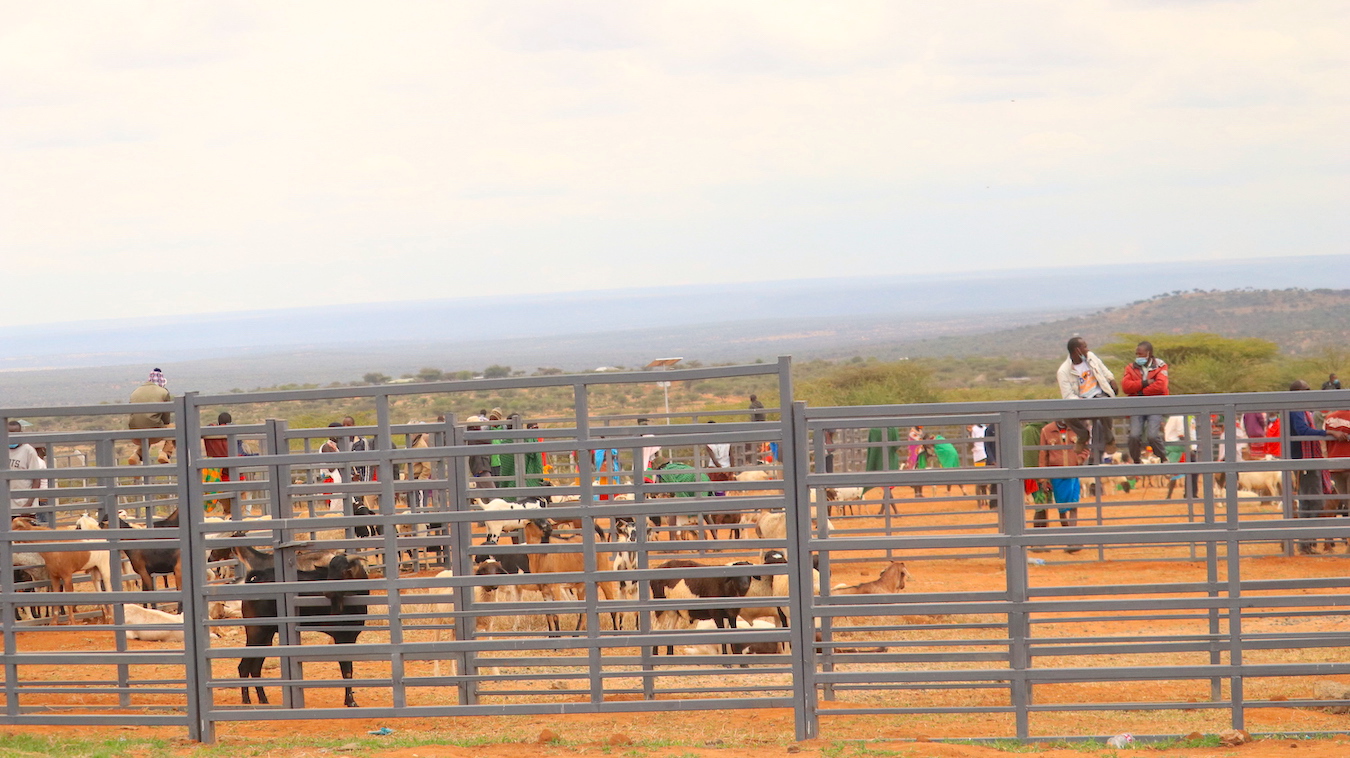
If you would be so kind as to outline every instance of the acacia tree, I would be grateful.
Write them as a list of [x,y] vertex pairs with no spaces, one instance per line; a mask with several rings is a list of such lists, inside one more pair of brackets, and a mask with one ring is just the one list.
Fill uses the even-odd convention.
[[939,400],[938,393],[932,384],[932,373],[926,366],[907,361],[890,363],[847,364],[819,378],[803,383],[797,391],[797,398],[817,406],[846,406],[935,402]]
[[1153,343],[1155,355],[1169,364],[1170,386],[1173,394],[1189,394],[1264,391],[1279,389],[1281,380],[1276,360],[1280,348],[1275,343],[1257,338],[1232,339],[1209,333],[1159,334],[1152,335],[1121,333],[1116,335],[1119,341],[1105,346],[1101,350],[1103,355],[1114,357],[1126,363],[1133,360],[1136,346],[1141,340]]

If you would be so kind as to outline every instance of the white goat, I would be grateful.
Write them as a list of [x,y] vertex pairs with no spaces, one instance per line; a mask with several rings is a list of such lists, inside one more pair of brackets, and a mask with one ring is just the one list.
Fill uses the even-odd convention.
[[[523,528],[530,517],[523,514],[517,518],[501,520],[489,520],[484,522],[488,535],[486,544],[496,544],[504,531],[512,531]],[[522,511],[542,508],[544,504],[542,500],[535,498],[526,498],[518,502],[509,502],[500,498],[494,498],[485,502],[481,502],[482,510],[493,511]]]

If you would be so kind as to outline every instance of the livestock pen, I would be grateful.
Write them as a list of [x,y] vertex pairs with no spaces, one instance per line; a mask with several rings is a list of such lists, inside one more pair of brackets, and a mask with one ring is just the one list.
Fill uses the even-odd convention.
[[[597,389],[657,381],[650,373],[617,373],[186,397],[162,405],[174,413],[178,457],[169,464],[127,465],[116,451],[151,440],[122,428],[126,407],[4,409],[5,418],[99,417],[100,429],[6,435],[49,447],[48,491],[25,512],[60,528],[85,511],[127,516],[131,528],[42,534],[0,530],[0,552],[181,548],[183,588],[147,590],[115,559],[113,592],[33,593],[7,573],[1,580],[5,723],[155,723],[183,725],[194,739],[210,740],[221,722],[350,717],[343,691],[350,686],[361,715],[383,717],[792,708],[799,738],[858,717],[933,725],[960,718],[984,736],[1057,736],[1055,716],[1088,710],[1130,713],[1144,732],[1192,732],[1171,714],[1248,727],[1262,710],[1310,707],[1288,719],[1305,730],[1337,731],[1335,718],[1309,708],[1339,703],[1310,696],[1314,677],[1347,680],[1342,556],[1296,556],[1299,539],[1350,539],[1350,522],[1294,519],[1292,488],[1257,496],[1217,485],[1214,475],[1330,468],[1330,461],[1243,460],[1230,425],[1194,424],[1187,462],[1064,468],[1057,476],[1136,480],[1129,489],[1105,482],[1081,505],[1077,526],[1034,528],[1022,483],[1046,473],[1024,464],[1023,430],[1067,413],[1053,401],[833,408],[793,404],[788,359],[775,364],[666,371],[662,382],[758,376],[783,399],[762,423],[732,412],[641,414],[670,423],[639,424],[637,414],[592,408]],[[568,413],[490,423],[451,413],[443,422],[395,423],[408,398],[485,389],[569,391]],[[1199,419],[1350,404],[1350,392],[1125,399],[1072,408],[1075,415],[1189,414]],[[343,429],[292,427],[283,418],[210,429],[201,424],[217,409],[355,397],[371,402],[376,423]],[[938,432],[962,454],[957,468],[861,470],[869,449],[931,444],[867,431],[915,426]],[[129,639],[123,603],[184,610],[182,645]],[[54,625],[47,616],[17,620],[15,609],[70,601],[92,622],[97,604],[113,608],[112,624]],[[265,704],[243,702],[240,660],[262,656]],[[974,423],[991,425],[997,465],[969,467]],[[202,437],[224,434],[257,455],[203,458]],[[490,520],[540,524],[496,543],[484,544]],[[363,573],[319,573],[335,552],[360,561]],[[709,445],[751,452],[728,469],[712,465]],[[478,572],[490,556],[548,572]],[[760,617],[759,625],[719,629],[726,609]],[[471,456],[496,455],[498,470],[472,476]],[[1177,476],[1196,479],[1169,498],[1161,485]],[[225,465],[230,480],[203,482],[202,470]],[[327,633],[356,628],[356,641],[331,644]],[[277,642],[260,648],[256,632],[276,626]],[[869,584],[865,594],[834,594],[839,585]],[[179,525],[140,529],[176,511]],[[25,472],[5,472],[0,497],[9,503],[9,483]],[[752,455],[772,445],[779,453],[771,462]],[[483,510],[494,497],[519,508]],[[341,661],[352,661],[352,679],[338,677]],[[763,516],[786,514],[779,532]]]

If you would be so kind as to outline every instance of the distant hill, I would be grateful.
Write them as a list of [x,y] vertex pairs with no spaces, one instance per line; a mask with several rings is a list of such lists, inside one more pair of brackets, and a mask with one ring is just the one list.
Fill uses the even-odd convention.
[[989,355],[1042,358],[1063,355],[1067,339],[1077,334],[1086,338],[1092,347],[1112,342],[1119,333],[1169,333],[1208,332],[1231,338],[1255,337],[1276,342],[1287,355],[1312,354],[1324,345],[1350,345],[1350,290],[1314,289],[1195,291],[1162,295],[1116,308],[1107,308],[1085,316],[1061,319],[973,335],[955,335],[898,344],[895,349],[913,357]]
[[1310,257],[966,272],[939,276],[842,277],[645,288],[637,290],[528,294],[504,291],[417,302],[392,302],[24,326],[0,332],[0,407],[121,402],[155,365],[167,371],[172,391],[222,392],[288,385],[350,383],[371,372],[398,377],[430,368],[454,372],[504,365],[530,374],[542,367],[578,372],[603,366],[641,367],[654,358],[677,356],[704,363],[747,363],[789,354],[799,361],[873,357],[884,360],[927,355],[1058,356],[1068,335],[1080,331],[1098,344],[1120,331],[1207,330],[1276,339],[1290,351],[1307,350],[1325,336],[1344,338],[1346,325],[1320,313],[1345,313],[1343,293],[1327,306],[1321,290],[1315,306],[1299,305],[1296,295],[1275,293],[1282,307],[1263,301],[1259,292],[1229,292],[1243,303],[1223,312],[1208,301],[1181,294],[1174,311],[1167,297],[1108,310],[1097,310],[1175,288],[1314,287],[1323,282],[1350,282],[1350,255]]

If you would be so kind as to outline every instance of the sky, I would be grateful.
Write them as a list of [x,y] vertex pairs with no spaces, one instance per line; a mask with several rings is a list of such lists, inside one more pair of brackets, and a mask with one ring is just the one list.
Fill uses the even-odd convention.
[[0,266],[24,307],[7,309],[6,324],[24,324],[317,305],[844,276],[969,273],[1015,268],[1345,254],[1350,190],[1350,4],[1339,1],[1141,0],[1053,2],[528,2],[89,2],[78,5],[0,1]]

